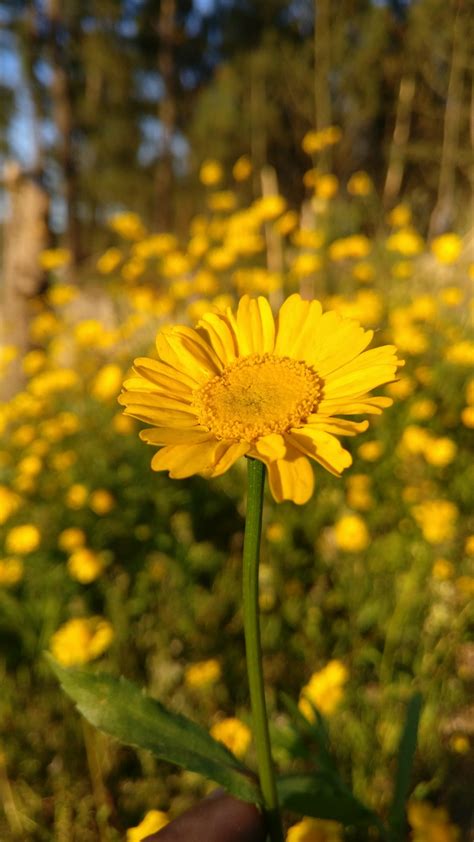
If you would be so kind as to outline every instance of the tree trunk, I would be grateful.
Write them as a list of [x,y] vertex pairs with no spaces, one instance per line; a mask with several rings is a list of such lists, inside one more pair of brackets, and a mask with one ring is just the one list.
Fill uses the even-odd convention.
[[18,164],[12,162],[6,165],[4,181],[9,201],[9,212],[4,227],[2,306],[1,340],[4,344],[15,346],[18,350],[18,357],[10,367],[7,376],[2,383],[2,398],[7,398],[13,394],[21,387],[22,379],[21,358],[30,347],[29,332],[29,325],[32,312],[32,300],[46,288],[46,276],[39,263],[39,254],[47,247],[49,238],[48,225],[49,199],[48,195],[37,178],[22,174]]
[[383,201],[386,207],[394,204],[400,193],[406,165],[406,152],[410,134],[412,111],[416,88],[415,78],[411,75],[406,75],[401,78],[400,84],[394,128],[389,156],[389,160],[383,193]]
[[155,201],[155,225],[158,230],[171,230],[174,222],[173,205],[174,179],[172,142],[176,126],[176,75],[174,50],[176,38],[176,0],[161,0],[157,27],[159,39],[158,67],[163,85],[163,93],[159,103],[158,113],[161,131],[161,147],[155,175]]
[[[330,90],[330,45],[331,37],[330,14],[330,0],[314,0],[314,86],[315,108],[315,126],[318,131],[332,124],[332,108]],[[330,171],[332,160],[331,147],[326,147],[319,155],[319,162],[318,169],[323,172]]]

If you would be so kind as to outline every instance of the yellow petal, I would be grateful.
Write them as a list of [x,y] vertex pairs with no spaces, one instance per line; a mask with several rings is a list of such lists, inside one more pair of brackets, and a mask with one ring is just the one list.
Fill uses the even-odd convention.
[[251,299],[247,294],[240,300],[235,321],[235,330],[238,342],[240,355],[261,354],[274,352],[274,319],[268,302],[265,298]]
[[360,359],[360,355],[372,340],[374,331],[366,331],[352,320],[343,318],[333,312],[326,312],[319,321],[317,333],[310,342],[304,357],[307,362],[314,366],[320,376],[324,377],[355,359]]
[[197,328],[199,332],[205,331],[212,346],[215,352],[224,364],[228,364],[234,361],[238,354],[238,346],[236,337],[225,315],[221,313],[206,313],[199,322]]
[[286,446],[284,437],[280,434],[273,433],[258,439],[255,444],[252,450],[252,455],[255,455],[257,458],[262,457],[266,460],[272,461],[276,459],[282,459],[286,453]]
[[141,431],[139,435],[142,440],[150,444],[163,446],[164,445],[193,444],[207,441],[214,437],[204,428],[197,426],[191,428],[159,427],[149,428]]
[[307,459],[303,456],[298,456],[267,462],[269,484],[272,495],[276,501],[291,500],[297,504],[305,504],[313,493],[314,485],[314,478],[312,469]]
[[355,422],[344,419],[321,415],[317,413],[310,416],[307,423],[302,429],[307,429],[308,426],[321,431],[338,435],[345,435],[352,436],[366,431],[369,425],[367,421]]
[[[195,381],[187,376],[184,372],[180,372],[163,362],[147,358],[139,358],[134,361],[134,369],[138,375],[150,382],[159,386],[164,389],[168,389],[185,394],[193,391],[196,387]],[[127,389],[129,387],[125,384]]]
[[220,443],[214,439],[203,443],[165,446],[154,455],[151,464],[152,469],[156,471],[167,470],[171,478],[185,478],[197,473],[208,472],[212,470]]
[[226,442],[220,442],[219,447],[216,452],[215,461],[213,467],[205,474],[215,478],[226,472],[238,458],[244,455],[249,451],[250,447],[249,443],[243,442],[232,443]]
[[310,426],[306,426],[300,430],[293,430],[286,435],[287,440],[296,448],[306,456],[316,460],[327,470],[338,477],[344,469],[350,466],[352,462],[352,458],[349,452],[344,449],[336,437],[330,434]]
[[299,294],[293,294],[285,301],[280,309],[278,316],[277,336],[275,344],[275,353],[284,356],[288,356],[299,359],[304,359],[304,353],[316,339],[318,327],[321,318],[322,308],[318,301],[304,301]]
[[[332,415],[333,413],[338,415],[381,414],[382,410],[392,405],[393,399],[383,396],[378,396],[366,397],[365,394],[351,395],[345,401],[343,397],[330,399],[323,399],[319,405],[318,410],[322,413]],[[313,416],[310,416],[309,421],[312,422]]]
[[379,364],[381,365],[375,365],[366,370],[354,370],[347,374],[328,378],[324,386],[324,395],[326,399],[335,398],[343,398],[368,392],[375,387],[392,381],[396,376],[395,366],[391,365]]
[[171,366],[190,377],[198,384],[202,385],[221,371],[222,366],[211,346],[207,344],[197,332],[189,328],[169,328],[160,332],[157,337],[156,342],[158,353],[161,359]]

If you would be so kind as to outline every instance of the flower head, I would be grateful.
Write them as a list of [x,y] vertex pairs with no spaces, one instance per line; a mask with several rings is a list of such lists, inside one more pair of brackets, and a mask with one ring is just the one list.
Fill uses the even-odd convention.
[[367,429],[368,423],[342,419],[338,415],[378,414],[393,401],[388,397],[368,397],[369,390],[394,379],[399,362],[393,345],[366,350],[374,333],[363,329],[357,322],[330,311],[323,314],[319,301],[305,301],[296,293],[283,302],[276,322],[266,299],[242,297],[236,315],[229,309],[205,314],[195,329],[181,326],[166,328],[157,335],[158,360],[140,358],[135,361],[135,376],[125,382],[125,389],[119,399],[127,414],[153,425],[140,433],[142,439],[161,448],[152,459],[153,470],[168,470],[172,478],[183,478],[197,473],[211,478],[221,475],[243,454],[266,463],[271,491],[277,501],[288,499],[304,504],[312,494],[314,480],[308,457],[338,476],[353,460],[335,436],[354,435]]

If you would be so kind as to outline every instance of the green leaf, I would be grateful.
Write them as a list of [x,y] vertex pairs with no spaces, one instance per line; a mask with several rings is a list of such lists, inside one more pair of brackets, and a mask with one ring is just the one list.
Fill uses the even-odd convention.
[[324,772],[316,772],[311,774],[302,774],[282,776],[277,779],[277,787],[281,806],[297,814],[322,819],[338,821],[345,825],[380,825],[378,817],[367,808],[350,793],[338,787],[334,780],[329,780]]
[[335,761],[331,754],[329,742],[329,735],[326,724],[322,715],[318,709],[309,701],[314,713],[314,722],[311,722],[302,714],[297,705],[287,694],[281,692],[280,696],[283,703],[293,722],[295,728],[304,738],[308,738],[318,746],[318,753],[315,759],[319,766],[337,773]]
[[74,700],[79,711],[97,728],[126,744],[149,751],[159,758],[200,774],[216,782],[238,798],[253,803],[261,803],[261,797],[258,786],[252,778],[252,773],[221,743],[214,740],[207,732],[194,722],[165,708],[160,702],[145,695],[138,687],[122,678],[118,679],[105,675],[62,667],[49,655],[45,655],[66,693]]
[[404,728],[400,739],[398,755],[398,763],[393,798],[389,816],[389,825],[399,836],[403,833],[405,822],[405,809],[410,787],[410,783],[417,741],[418,729],[422,705],[422,696],[418,692],[410,700],[408,704]]

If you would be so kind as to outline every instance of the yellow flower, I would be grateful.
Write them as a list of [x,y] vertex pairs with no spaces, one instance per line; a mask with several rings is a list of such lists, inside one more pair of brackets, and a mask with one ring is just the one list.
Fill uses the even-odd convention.
[[455,570],[453,563],[443,558],[438,558],[434,563],[432,569],[432,574],[435,579],[438,579],[443,581],[451,578],[454,576]]
[[252,172],[252,164],[249,157],[246,155],[242,155],[234,164],[232,170],[232,174],[235,180],[240,182],[248,179]]
[[328,146],[338,143],[342,136],[342,132],[340,128],[336,126],[328,126],[318,131],[313,130],[308,131],[303,138],[302,143],[303,150],[309,155],[311,155],[322,150]]
[[118,395],[123,375],[122,369],[117,364],[107,364],[100,369],[93,380],[91,388],[91,393],[97,400],[106,401]]
[[448,362],[460,365],[466,365],[470,366],[474,365],[474,342],[466,339],[452,344],[446,351],[445,357]]
[[83,664],[99,656],[108,649],[114,637],[114,633],[111,624],[99,615],[88,618],[78,618],[68,621],[53,634],[50,643],[50,648],[53,655],[61,664],[67,667]]
[[220,476],[243,454],[261,460],[267,465],[271,492],[277,501],[288,499],[304,504],[312,494],[314,479],[308,457],[338,476],[353,461],[336,436],[353,435],[366,429],[369,422],[339,419],[338,415],[378,414],[391,403],[391,398],[367,396],[370,390],[394,379],[398,364],[393,345],[366,350],[374,332],[364,330],[354,321],[345,319],[330,311],[323,314],[319,301],[305,301],[295,293],[283,303],[276,323],[266,299],[242,297],[236,315],[230,309],[206,314],[195,329],[178,326],[163,329],[157,336],[158,361],[141,357],[135,361],[135,376],[126,381],[119,402],[125,406],[127,414],[154,425],[140,434],[144,441],[161,447],[152,460],[153,470],[168,470],[173,478],[183,478],[197,473],[209,477]]
[[412,217],[411,210],[408,205],[401,203],[394,207],[388,215],[387,220],[390,225],[394,227],[404,227],[410,224]]
[[275,522],[268,525],[266,531],[266,537],[269,542],[274,543],[278,543],[282,541],[285,536],[285,529],[283,525],[279,522]]
[[39,349],[37,350],[33,350],[29,352],[23,357],[22,366],[24,371],[27,376],[31,376],[35,374],[44,367],[47,360],[45,352]]
[[21,559],[14,557],[9,557],[0,559],[0,586],[9,586],[17,584],[22,579],[24,566]]
[[61,532],[58,537],[58,547],[62,550],[69,552],[77,549],[85,544],[86,536],[83,530],[75,527],[70,527]]
[[262,221],[274,220],[282,214],[286,209],[286,200],[280,195],[276,194],[266,196],[254,201],[252,208],[257,218]]
[[115,501],[113,496],[105,489],[97,489],[91,493],[89,500],[89,507],[98,515],[104,515],[109,513],[115,506]]
[[0,526],[4,523],[17,511],[21,504],[21,498],[13,491],[9,487],[4,485],[0,485]]
[[464,292],[461,288],[457,286],[452,285],[448,286],[441,290],[440,295],[442,301],[445,306],[450,307],[455,307],[459,306],[462,301],[464,297]]
[[458,510],[454,503],[446,500],[432,500],[421,503],[413,508],[413,514],[422,531],[424,537],[427,542],[435,545],[451,539],[454,535],[455,531],[455,526],[458,514]]
[[365,511],[369,510],[374,505],[374,501],[370,492],[371,478],[365,474],[354,474],[348,477],[347,482],[347,502],[350,507],[358,510]]
[[209,659],[209,660],[198,662],[187,667],[185,671],[185,682],[188,687],[197,688],[214,684],[219,680],[221,673],[221,668],[219,662],[215,659]]
[[157,832],[166,826],[169,822],[169,820],[166,813],[156,810],[150,810],[145,816],[138,826],[128,829],[127,833],[126,842],[140,842],[150,835]]
[[88,489],[83,485],[78,483],[72,485],[68,490],[66,497],[66,505],[70,508],[77,510],[82,508],[84,506],[88,496]]
[[223,176],[223,169],[221,165],[217,160],[211,159],[207,159],[202,164],[199,173],[200,182],[206,186],[214,186],[222,180]]
[[359,259],[367,256],[371,252],[372,245],[369,239],[364,235],[352,235],[347,237],[338,239],[332,242],[328,251],[330,259],[336,262],[348,259],[355,258]]
[[367,548],[370,542],[370,537],[365,523],[359,516],[355,515],[345,515],[338,520],[335,525],[335,540],[338,547],[347,552],[359,552]]
[[397,232],[390,235],[387,239],[386,246],[389,251],[394,251],[407,256],[413,256],[422,252],[424,247],[423,240],[416,230],[408,227],[406,228],[400,228]]
[[347,190],[349,194],[356,196],[365,196],[370,195],[374,188],[373,182],[368,174],[364,171],[356,171],[349,179],[347,183]]
[[122,212],[114,215],[112,217],[109,221],[109,227],[125,239],[130,240],[138,240],[142,238],[146,235],[146,231],[140,218],[135,212]]
[[300,694],[299,708],[310,722],[316,720],[312,705],[325,715],[329,715],[334,711],[342,699],[344,691],[344,686],[349,677],[348,671],[344,664],[337,660],[331,660],[323,669],[313,674],[308,684],[303,687]]
[[431,250],[438,262],[445,264],[451,264],[456,262],[460,255],[462,250],[462,240],[456,233],[446,233],[434,239],[431,244]]
[[67,564],[69,573],[72,578],[83,584],[87,584],[93,581],[99,577],[103,571],[104,567],[104,562],[102,557],[86,547],[80,547],[74,551],[68,560]]
[[361,261],[353,266],[352,271],[353,277],[361,283],[370,283],[374,279],[375,275],[375,270],[374,266],[366,261]]
[[299,218],[297,212],[292,210],[287,210],[279,219],[275,221],[274,225],[275,229],[281,236],[285,236],[290,233],[295,229],[298,224]]
[[32,524],[24,524],[12,528],[7,534],[5,541],[5,546],[8,552],[17,555],[25,555],[35,551],[39,547],[41,540],[41,534],[38,528]]
[[432,418],[436,412],[436,403],[432,400],[428,398],[420,398],[411,405],[409,412],[410,416],[416,420],[428,420]]
[[451,463],[455,457],[457,452],[457,445],[453,440],[447,437],[441,437],[439,438],[432,438],[428,445],[424,451],[424,455],[427,462],[432,465],[438,467],[443,467]]
[[407,808],[408,820],[413,832],[410,838],[412,842],[458,842],[460,839],[459,830],[454,825],[450,823],[448,815],[445,809],[434,807],[427,802],[410,801]]
[[211,727],[210,732],[212,737],[221,742],[236,756],[240,758],[244,756],[251,742],[251,732],[247,725],[235,717],[231,717],[220,721]]
[[47,249],[42,251],[39,258],[40,266],[47,271],[58,269],[70,262],[71,254],[69,250],[64,248],[58,248],[56,249]]
[[357,451],[359,457],[366,461],[370,462],[374,462],[378,460],[382,454],[384,450],[382,443],[376,440],[365,442],[361,445],[359,447]]
[[286,842],[343,842],[343,826],[337,822],[310,818],[305,818],[289,828],[286,837]]
[[328,173],[323,175],[318,175],[315,181],[314,188],[315,195],[319,198],[324,199],[329,199],[333,197],[337,194],[339,187],[339,182],[336,176]]
[[207,198],[207,205],[209,209],[215,212],[228,212],[235,209],[237,202],[237,197],[232,191],[228,190],[224,191],[218,191],[210,194]]
[[291,266],[292,273],[298,277],[304,277],[312,274],[320,269],[322,264],[321,257],[317,254],[306,252],[297,255],[294,260]]
[[397,261],[392,265],[391,269],[391,273],[393,277],[399,279],[404,280],[411,277],[413,273],[413,261],[405,260]]
[[468,737],[461,734],[456,734],[458,735],[453,735],[450,741],[450,746],[453,751],[460,754],[465,754],[469,753],[470,749],[470,742]]
[[123,259],[123,252],[117,248],[113,247],[106,250],[97,261],[96,267],[100,274],[108,274],[114,271]]

